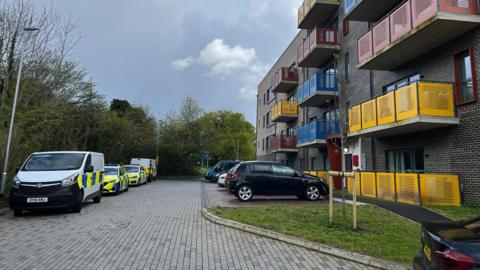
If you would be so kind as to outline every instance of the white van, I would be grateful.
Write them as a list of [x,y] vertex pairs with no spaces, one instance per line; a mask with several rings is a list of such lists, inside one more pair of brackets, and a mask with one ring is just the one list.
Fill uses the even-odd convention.
[[22,215],[22,210],[32,210],[46,208],[66,208],[76,213],[80,212],[84,201],[91,199],[96,203],[100,203],[102,192],[104,172],[104,155],[100,153],[88,152],[64,151],[66,152],[42,152],[34,153],[30,155],[17,173],[13,181],[10,196],[10,208],[14,210],[14,216]]
[[132,158],[129,164],[142,166],[145,170],[146,175],[147,177],[147,181],[150,182],[154,180],[155,180],[157,172],[156,164],[156,160],[155,159],[137,158]]

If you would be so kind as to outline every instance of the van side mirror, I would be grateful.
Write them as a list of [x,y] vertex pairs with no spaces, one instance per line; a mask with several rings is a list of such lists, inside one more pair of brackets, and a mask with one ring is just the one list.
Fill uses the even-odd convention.
[[93,173],[94,172],[94,168],[93,165],[89,165],[85,167],[85,172],[89,173]]

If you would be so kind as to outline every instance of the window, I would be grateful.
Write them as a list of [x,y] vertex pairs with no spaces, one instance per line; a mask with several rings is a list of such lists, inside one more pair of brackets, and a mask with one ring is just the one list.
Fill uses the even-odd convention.
[[295,171],[289,167],[285,166],[277,165],[273,165],[273,173],[277,175],[284,176],[295,176]]
[[390,150],[386,152],[386,164],[388,171],[397,172],[409,172],[424,171],[424,152],[423,148],[418,148],[414,149],[408,149],[394,150]]
[[264,94],[263,97],[263,105],[266,105],[266,94]]
[[263,128],[267,127],[266,126],[266,119],[264,115],[263,117]]
[[345,154],[344,159],[346,160],[344,161],[345,167],[345,171],[348,172],[352,172],[353,170],[352,154]]
[[266,126],[269,127],[270,125],[271,116],[271,112],[268,112],[266,116]]
[[265,151],[265,139],[262,139],[262,151]]
[[458,54],[455,57],[455,79],[456,101],[457,105],[468,103],[476,100],[474,85],[474,77],[472,72],[473,70],[473,64],[471,56],[471,49]]
[[271,174],[272,172],[272,166],[268,164],[250,164],[252,165],[248,165],[248,170],[252,173],[262,173]]
[[385,86],[383,88],[383,93],[387,93],[393,91],[394,91],[402,87],[418,81],[420,81],[421,77],[419,73],[416,73],[407,77]]
[[346,36],[349,32],[349,20],[345,19],[343,21],[343,35]]
[[345,63],[345,67],[344,65],[345,71],[344,69],[345,77],[345,81],[348,82],[350,81],[350,64],[349,53],[346,53],[345,56],[345,60],[344,58]]
[[340,110],[338,109],[333,109],[335,110],[331,110],[324,113],[323,116],[324,121],[331,122],[335,122],[339,121],[340,117]]

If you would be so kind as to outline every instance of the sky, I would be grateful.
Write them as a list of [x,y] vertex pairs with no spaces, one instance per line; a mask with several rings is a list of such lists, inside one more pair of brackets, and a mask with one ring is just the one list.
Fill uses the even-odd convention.
[[296,35],[297,8],[301,5],[302,0],[36,0],[31,1],[39,9],[52,7],[57,14],[65,18],[70,17],[76,22],[77,31],[83,36],[70,57],[82,66],[96,84],[99,91],[109,100],[115,98],[126,99],[134,104],[148,107],[156,117],[162,117],[172,110],[177,110],[187,96],[193,97],[205,111],[227,109],[243,113],[250,122],[254,123],[256,116],[256,99],[257,85]]

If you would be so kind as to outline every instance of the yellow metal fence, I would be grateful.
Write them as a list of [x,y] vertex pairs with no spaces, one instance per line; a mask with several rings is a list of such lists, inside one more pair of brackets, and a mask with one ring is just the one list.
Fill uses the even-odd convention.
[[349,131],[354,132],[378,126],[394,123],[394,122],[414,118],[418,116],[428,116],[451,117],[455,117],[453,84],[449,83],[425,82],[416,82],[358,105],[349,108]]
[[292,116],[298,115],[298,103],[299,102],[295,101],[282,100],[276,104],[272,107],[272,120],[276,119],[277,117],[285,115]]
[[[417,205],[442,205],[461,206],[459,178],[455,175],[431,174],[403,173],[377,172],[356,172],[357,190],[357,194],[366,197]],[[353,193],[353,184],[354,178],[348,178],[348,192]]]

